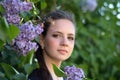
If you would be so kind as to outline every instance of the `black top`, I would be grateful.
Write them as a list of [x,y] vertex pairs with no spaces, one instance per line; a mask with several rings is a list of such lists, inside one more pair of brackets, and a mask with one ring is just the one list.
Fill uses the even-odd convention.
[[39,77],[40,72],[38,71],[40,70],[37,69],[33,70],[33,72],[28,76],[28,80],[40,80]]
[[[41,73],[39,72],[42,72],[38,69],[34,69],[36,70],[32,70],[34,71],[29,75],[27,80],[41,80],[40,77]],[[62,80],[67,80],[65,78]]]

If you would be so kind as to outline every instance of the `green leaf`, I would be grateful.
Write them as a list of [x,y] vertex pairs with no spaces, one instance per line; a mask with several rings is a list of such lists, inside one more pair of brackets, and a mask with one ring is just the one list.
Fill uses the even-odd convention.
[[0,73],[0,80],[9,80],[5,78],[5,74],[1,72]]
[[5,43],[6,39],[6,33],[1,29],[1,25],[0,28],[0,37],[1,41],[4,41]]
[[54,64],[53,63],[53,67],[55,74],[59,77],[66,77],[65,73],[63,73],[65,72],[60,69]]
[[20,74],[16,74],[13,79],[16,80],[28,80],[25,78],[27,78],[25,74],[21,73]]
[[26,64],[24,67],[26,73],[29,74],[30,74],[30,73],[33,69],[32,65],[30,64]]
[[38,15],[39,14],[39,10],[38,9],[34,9],[33,11],[34,15]]
[[41,0],[30,0],[30,2],[37,3]]
[[19,28],[18,27],[14,25],[10,25],[8,32],[10,42],[11,41],[13,41],[11,40],[17,37],[17,36],[20,32]]
[[4,43],[1,39],[0,41],[0,48],[2,48],[4,44]]
[[2,5],[1,3],[0,6],[0,13],[3,13],[1,14],[5,13],[5,10],[3,6]]
[[8,80],[8,79],[1,77],[0,76],[0,80]]
[[0,72],[0,77],[4,77],[5,76],[4,73]]
[[19,74],[19,72],[14,68],[10,65],[5,63],[0,63],[5,72],[5,73],[10,80],[17,74]]
[[22,67],[26,64],[32,64],[33,59],[34,55],[34,50],[30,51],[26,56],[21,56],[19,67]]
[[9,28],[9,26],[5,18],[6,17],[2,17],[2,19],[0,16],[0,39],[5,42],[8,38],[8,33],[7,32]]
[[31,19],[29,18],[33,15],[30,15],[30,12],[20,12],[20,16],[23,17],[21,18],[25,20],[23,21],[27,21]]
[[47,6],[47,5],[45,1],[42,1],[41,4],[41,9],[45,9]]
[[5,17],[2,17],[0,22],[3,23],[0,25],[6,29],[7,28],[8,30],[9,26],[9,25]]
[[29,75],[34,69],[39,68],[39,64],[36,62],[35,62],[31,64],[25,64],[24,67],[25,72]]
[[1,33],[0,38],[3,42],[6,42],[6,40],[9,42],[13,41],[11,40],[13,39],[18,35],[20,31],[19,28],[14,25],[11,24],[10,27],[6,20],[4,16],[3,18],[0,18],[0,35]]

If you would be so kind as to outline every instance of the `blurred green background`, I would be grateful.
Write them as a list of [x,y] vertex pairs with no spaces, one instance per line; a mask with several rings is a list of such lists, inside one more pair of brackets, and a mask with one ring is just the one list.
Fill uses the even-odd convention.
[[[24,18],[24,21],[30,20],[39,18],[37,17],[38,15],[41,17],[47,13],[55,9],[60,9],[72,12],[75,16],[76,26],[76,41],[74,50],[72,55],[71,58],[66,61],[62,64],[62,68],[63,67],[67,65],[75,65],[82,68],[85,72],[87,78],[93,80],[120,80],[120,1],[118,0],[27,0],[25,1],[30,1],[34,3],[34,8],[31,12],[27,13],[25,13],[21,16]],[[3,16],[0,16],[0,44],[0,65],[1,63],[0,70],[0,80],[25,80],[27,76],[30,72],[32,70],[36,67],[35,60],[34,62],[33,55],[35,54],[30,53],[29,55],[25,56],[23,56],[17,55],[15,51],[13,51],[9,45],[10,40],[6,43],[7,38],[6,35],[11,36],[12,34],[10,35],[6,34],[6,29],[3,25],[4,21],[2,19]],[[11,70],[15,68],[20,73],[16,75],[15,69],[14,71]],[[3,63],[6,63],[12,66],[10,66],[9,66]],[[11,31],[15,33],[17,34],[17,32],[14,32],[15,30]],[[0,12],[3,12],[1,8]],[[11,67],[15,67],[11,69]],[[8,70],[5,69],[7,68]]]

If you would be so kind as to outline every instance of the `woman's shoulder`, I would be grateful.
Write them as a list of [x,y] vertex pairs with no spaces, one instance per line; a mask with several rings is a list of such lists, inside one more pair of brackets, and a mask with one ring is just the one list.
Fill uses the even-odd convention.
[[36,69],[32,71],[30,75],[29,75],[27,80],[40,80],[39,75],[40,71],[39,73],[39,69]]
[[[42,80],[40,79],[41,71],[40,69],[36,69],[32,71],[30,75],[29,75],[27,80]],[[66,80],[66,78],[63,78],[63,80]]]

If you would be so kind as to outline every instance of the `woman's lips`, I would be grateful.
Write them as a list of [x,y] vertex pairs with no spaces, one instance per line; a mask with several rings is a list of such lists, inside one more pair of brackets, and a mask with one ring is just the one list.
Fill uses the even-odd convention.
[[67,50],[66,50],[61,49],[57,51],[64,55],[65,54],[67,53]]

